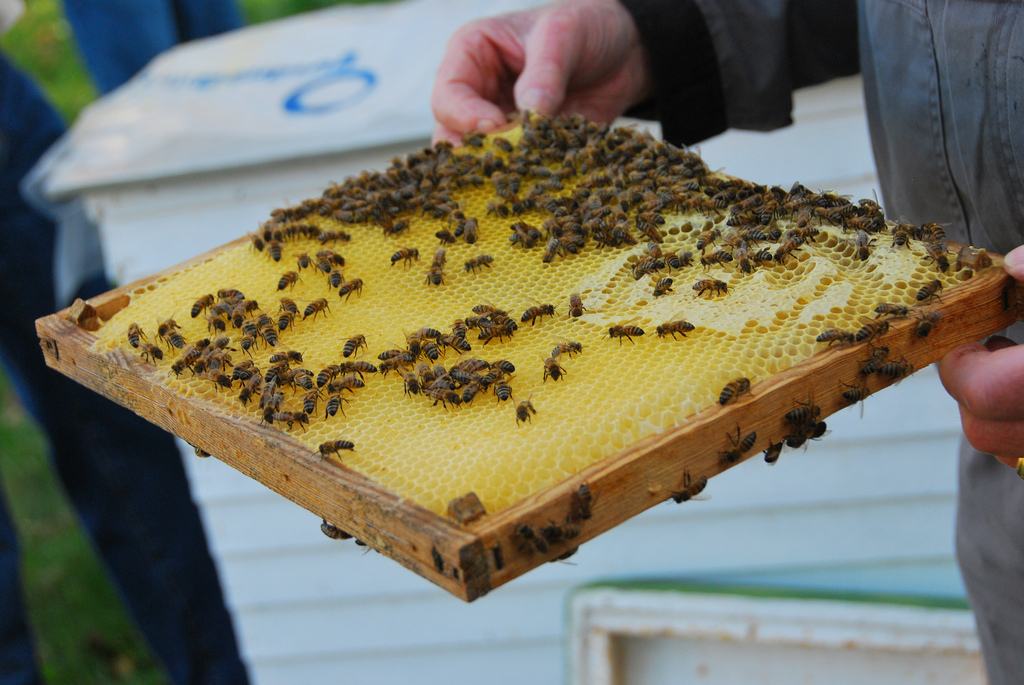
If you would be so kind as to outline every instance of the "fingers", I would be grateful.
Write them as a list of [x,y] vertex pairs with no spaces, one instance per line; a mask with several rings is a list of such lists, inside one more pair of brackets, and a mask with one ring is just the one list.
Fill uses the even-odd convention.
[[506,122],[506,112],[514,111],[515,106],[512,97],[512,87],[524,61],[524,45],[520,34],[526,18],[518,14],[479,20],[460,28],[449,41],[446,52],[438,71],[431,97],[431,106],[440,129],[449,132],[463,132],[474,129],[490,132]]
[[992,349],[980,343],[968,343],[952,350],[939,362],[939,374],[948,393],[975,416],[986,420],[1009,421],[1024,421],[1024,346],[1014,345],[1003,337],[990,342]]
[[1024,458],[1024,422],[992,421],[981,419],[977,417],[961,404],[960,411],[964,433],[971,445],[980,451],[994,456],[1007,465],[1012,467],[1016,466],[1018,459]]
[[1005,255],[1004,269],[1018,281],[1024,282],[1024,246],[1019,246]]
[[577,30],[578,20],[573,12],[563,9],[557,9],[540,16],[527,38],[524,69],[515,85],[515,102],[518,109],[529,109],[548,114],[558,113],[563,101],[569,76],[576,71],[582,40],[582,34]]
[[952,350],[939,362],[939,371],[944,387],[960,405],[961,420],[965,434],[972,446],[979,450],[996,456],[1009,465],[1014,466],[1018,458],[1024,457],[1024,347],[997,335],[984,344],[975,342],[966,344]]

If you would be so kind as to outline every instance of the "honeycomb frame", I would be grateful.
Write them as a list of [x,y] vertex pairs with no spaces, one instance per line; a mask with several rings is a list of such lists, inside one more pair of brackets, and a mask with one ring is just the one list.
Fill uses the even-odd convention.
[[[453,498],[453,519],[444,518],[436,503],[424,506],[345,465],[345,459],[321,458],[303,432],[263,424],[257,415],[229,411],[210,393],[184,393],[168,381],[166,362],[159,368],[143,360],[126,343],[111,344],[110,330],[124,330],[120,314],[135,298],[165,287],[175,276],[249,247],[247,237],[173,268],[37,322],[48,364],[121,403],[300,504],[341,529],[465,599],[473,599],[541,563],[567,555],[582,542],[666,499],[686,500],[712,476],[776,444],[792,429],[780,408],[814,407],[818,420],[851,403],[834,379],[856,379],[864,361],[866,345],[814,345],[796,364],[757,375],[753,389],[722,405],[715,401],[725,382],[739,374],[725,370],[711,382],[713,393],[681,418],[635,439],[620,440],[599,456],[508,503],[487,507],[488,514],[461,519],[459,498]],[[948,278],[938,306],[930,302],[919,313],[942,310],[941,322],[927,338],[917,334],[918,318],[886,319],[890,327],[870,345],[888,344],[909,368],[918,369],[936,360],[955,345],[996,332],[1017,318],[1018,296],[1008,276],[996,267],[968,277]],[[855,253],[857,247],[839,235],[821,242],[840,252]],[[583,302],[598,312],[585,314],[607,327],[610,319],[600,317],[605,305],[590,296]],[[874,375],[862,386],[874,391],[899,380]],[[620,270],[645,258],[642,249],[635,249],[615,267]],[[565,385],[579,374],[574,360],[565,360],[568,376],[555,384]],[[655,340],[652,329],[642,342],[664,349],[674,342]],[[694,238],[701,230],[676,223],[676,233]],[[521,427],[509,419],[509,432],[539,430],[534,423]],[[667,305],[644,321],[671,319]],[[750,335],[758,332],[752,322],[739,321],[738,330]],[[804,258],[801,254],[792,261],[798,271]],[[644,297],[639,278],[632,290]],[[414,268],[421,282],[424,261]],[[616,341],[604,339],[605,347],[614,350]],[[107,321],[121,322],[104,332]],[[436,406],[437,416],[452,420]],[[642,301],[640,308],[662,303]],[[546,366],[542,387],[549,386]],[[695,213],[693,223],[707,224]],[[693,305],[702,292],[686,301]]]

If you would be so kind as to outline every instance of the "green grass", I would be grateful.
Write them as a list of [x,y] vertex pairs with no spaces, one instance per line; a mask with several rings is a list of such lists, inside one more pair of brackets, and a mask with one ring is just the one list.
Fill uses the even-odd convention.
[[[92,550],[49,465],[43,436],[21,409],[4,376],[0,372],[0,478],[20,536],[23,567],[22,581],[44,676],[50,685],[87,685],[109,683],[148,685],[169,682],[165,672],[149,651]],[[71,122],[97,95],[86,73],[58,0],[28,0],[26,14],[0,41],[5,54],[39,84],[66,122]],[[285,16],[338,4],[329,0],[239,0],[249,23],[265,22]]]
[[168,682],[164,672],[149,651],[109,581],[51,469],[47,457],[44,437],[18,404],[4,376],[0,375],[0,471],[9,508],[19,533],[22,556],[22,581],[43,673],[51,685],[119,683],[147,685]]

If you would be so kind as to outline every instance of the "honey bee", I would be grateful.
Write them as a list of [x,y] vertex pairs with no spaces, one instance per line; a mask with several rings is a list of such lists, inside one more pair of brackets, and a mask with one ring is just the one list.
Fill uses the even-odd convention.
[[439,388],[431,388],[424,393],[434,400],[432,406],[436,406],[439,401],[442,405],[447,411],[449,403],[453,406],[460,406],[462,402],[461,395],[454,390]]
[[251,349],[255,347],[257,342],[255,335],[243,335],[239,341],[240,348],[247,354],[251,354]]
[[340,393],[333,393],[328,396],[327,402],[325,404],[325,418],[336,415],[340,411],[344,417],[345,415],[343,404],[349,402],[348,398],[344,398]]
[[728,284],[722,281],[715,279],[701,279],[694,284],[693,288],[697,293],[698,298],[706,292],[711,293],[713,297],[716,294],[728,294]]
[[913,372],[913,365],[903,359],[899,361],[892,361],[882,365],[878,370],[879,374],[894,380],[899,379]]
[[285,311],[280,314],[277,322],[278,330],[283,332],[293,325],[296,315],[297,314]]
[[544,364],[543,381],[546,382],[546,378],[550,376],[555,381],[560,380],[566,373],[563,367],[558,364],[558,358],[554,356],[544,359]]
[[135,348],[139,348],[140,344],[140,339],[145,340],[149,340],[141,328],[138,323],[131,323],[128,328],[127,334],[127,338],[130,345]]
[[934,243],[926,244],[926,250],[928,258],[932,260],[940,271],[944,273],[949,270],[950,265],[947,252],[944,245]]
[[444,284],[443,271],[443,267],[435,263],[435,264],[430,267],[426,274],[425,281],[427,284],[431,284],[437,286]]
[[439,239],[440,244],[444,245],[448,245],[456,243],[456,238],[448,229],[443,229],[435,232],[435,236]]
[[654,273],[665,267],[665,262],[660,259],[652,257],[646,257],[633,265],[632,274],[635,280],[638,280],[647,274]]
[[634,325],[614,325],[609,328],[609,335],[612,339],[618,337],[620,346],[621,346],[623,338],[629,339],[631,344],[635,344],[632,338],[644,335],[644,330]]
[[328,522],[326,519],[322,519],[321,528],[321,532],[330,539],[339,540],[346,540],[352,538],[352,535],[342,530],[333,524]]
[[671,499],[677,504],[689,501],[701,493],[706,487],[709,479],[703,475],[694,480],[688,469],[684,473],[682,481],[683,490],[679,491],[670,491]]
[[934,326],[942,317],[942,313],[936,310],[927,313],[920,317],[919,318],[919,324],[916,330],[918,337],[927,337]]
[[328,275],[328,283],[331,288],[338,288],[342,283],[344,279],[343,272],[335,268],[333,268]]
[[341,284],[338,291],[339,297],[343,297],[347,300],[353,292],[359,293],[360,295],[363,287],[363,281],[360,277]]
[[308,253],[302,253],[297,256],[297,266],[299,270],[301,270],[309,267],[312,263]]
[[590,519],[592,515],[593,494],[588,484],[582,483],[572,495],[568,519],[571,521],[577,521]]
[[340,457],[340,451],[345,450],[354,451],[354,443],[347,440],[339,439],[337,440],[329,441],[319,444],[318,451],[322,459],[329,454],[333,454]]
[[889,329],[890,325],[888,319],[867,324],[857,331],[855,335],[855,342],[864,342],[872,340],[886,333]]
[[141,356],[149,363],[152,359],[163,360],[163,352],[159,346],[151,343],[146,342],[140,344]]
[[719,250],[705,256],[703,254],[700,259],[701,265],[707,270],[713,265],[717,264],[720,265],[733,261],[733,256],[728,252]]
[[528,249],[532,249],[541,236],[540,230],[524,222],[520,221],[511,225],[510,228],[513,232],[509,239],[512,244],[518,243]]
[[552,262],[554,258],[557,254],[562,254],[563,258],[565,256],[561,248],[561,243],[557,237],[551,237],[548,241],[542,256],[542,262],[546,264]]
[[490,364],[490,368],[495,369],[505,374],[511,374],[515,372],[515,366],[511,361],[502,359],[494,361]]
[[465,146],[479,148],[483,146],[486,136],[483,132],[476,130],[472,130],[463,134],[461,138],[462,145]]
[[272,240],[267,243],[268,253],[275,262],[279,262],[282,258],[283,246],[278,240]]
[[653,289],[653,297],[657,298],[674,291],[672,287],[674,279],[665,277],[659,280],[655,285]]
[[584,311],[588,309],[583,305],[582,296],[578,293],[572,293],[569,298],[569,313],[571,317],[576,318],[580,317]]
[[892,249],[900,247],[909,247],[909,237],[911,230],[917,228],[906,224],[900,223],[896,223],[891,227],[892,243]]
[[492,139],[492,144],[497,147],[502,151],[506,153],[510,153],[513,151],[513,147],[511,143],[506,139],[501,137],[496,137]]
[[658,337],[662,337],[670,335],[675,339],[677,334],[687,337],[686,333],[694,330],[695,326],[687,321],[681,320],[673,320],[675,321],[666,322],[658,326],[656,330]]
[[327,391],[331,393],[340,392],[347,390],[353,393],[355,389],[359,389],[365,387],[365,382],[356,375],[351,374],[340,378],[336,378],[330,381],[327,385]]
[[509,384],[504,378],[500,378],[493,384],[493,391],[498,401],[498,402],[505,401],[511,398],[512,394],[511,387]]
[[665,259],[665,262],[670,268],[678,270],[691,265],[693,258],[693,253],[684,249],[680,249],[677,253],[668,255]]
[[866,376],[875,373],[885,362],[889,353],[889,348],[885,346],[873,347],[872,355],[869,359],[862,362],[861,373]]
[[475,218],[467,218],[463,229],[462,240],[466,241],[466,245],[473,245],[477,240],[477,232],[479,224]]
[[696,247],[703,254],[705,249],[716,241],[721,235],[720,229],[716,228],[712,228],[700,233],[696,242]]
[[776,463],[780,457],[784,442],[778,442],[770,445],[764,452],[764,459],[767,464],[772,465]]
[[916,295],[916,300],[919,302],[927,301],[934,297],[941,300],[937,292],[943,288],[941,281],[937,279],[931,281],[927,284],[920,288]]
[[357,352],[361,348],[366,348],[366,340],[364,335],[360,334],[346,340],[341,354],[346,358],[351,356]]
[[555,316],[555,309],[553,305],[547,304],[543,304],[529,307],[522,315],[520,321],[524,323],[529,320],[532,326],[535,324],[536,319],[541,318],[544,316]]
[[820,415],[821,408],[809,402],[807,403],[800,403],[799,406],[787,412],[784,416],[788,422],[799,428],[814,425]]
[[490,269],[494,259],[491,255],[481,254],[470,259],[465,262],[465,272],[476,272],[478,268],[486,267]]
[[874,245],[875,241],[871,239],[868,233],[862,230],[858,230],[856,241],[855,243],[858,257],[862,261],[867,260],[870,254],[870,248]]
[[520,423],[529,421],[532,422],[531,415],[535,415],[536,411],[529,397],[519,402],[516,408],[516,415],[517,427]]
[[471,403],[472,401],[483,387],[483,386],[479,381],[470,379],[462,388],[462,401],[465,405]]
[[218,300],[236,302],[245,299],[244,293],[236,289],[222,289],[217,291],[217,296]]
[[853,343],[855,340],[855,333],[833,328],[825,331],[817,336],[816,341],[820,343],[828,343],[829,346],[836,342],[842,343]]
[[405,266],[408,267],[413,260],[419,260],[419,249],[407,247],[402,247],[391,255],[391,266],[392,266],[399,261],[403,261]]
[[403,372],[404,393],[407,395],[412,394],[420,394],[420,380],[416,373],[412,371]]
[[[574,354],[578,354],[582,352],[582,344],[572,341],[567,341],[558,344],[553,348],[551,356],[552,358],[556,358],[566,353],[571,359]],[[510,373],[514,371],[514,367],[511,371],[507,371]],[[504,362],[510,364],[512,362]]]
[[477,305],[472,308],[472,311],[476,314],[483,316],[489,316],[493,319],[500,319],[508,316],[508,312],[489,303],[485,302]]
[[533,527],[527,524],[521,524],[516,529],[516,533],[520,540],[520,550],[524,552],[534,550],[542,554],[548,553],[550,549],[548,542],[542,536],[538,536]]
[[453,347],[461,352],[468,352],[472,350],[472,346],[463,336],[451,335],[440,336],[438,342],[444,347]]
[[903,305],[888,303],[880,303],[874,310],[877,314],[876,318],[880,318],[882,316],[889,316],[895,318],[905,318],[909,316],[910,311],[910,307]]
[[277,290],[283,290],[286,288],[293,289],[296,283],[300,280],[297,272],[293,271],[289,271],[282,275],[277,286]]
[[303,320],[313,315],[314,321],[319,312],[330,312],[329,306],[325,298],[320,298],[308,304],[303,313]]
[[721,459],[731,463],[737,462],[747,452],[751,449],[756,441],[757,436],[756,432],[749,433],[741,438],[741,431],[738,425],[735,439],[731,434],[727,434],[733,447],[724,451],[720,452]]
[[843,392],[842,396],[847,403],[851,405],[864,400],[872,393],[867,386],[850,386],[844,383],[844,384],[848,389]]
[[278,364],[282,362],[288,362],[301,363],[303,360],[303,356],[301,352],[292,350],[274,354],[269,359],[269,363],[274,364]]
[[516,325],[514,321],[509,320],[500,324],[493,324],[482,328],[480,333],[478,339],[484,341],[484,346],[496,338],[502,343],[505,337],[512,338]]
[[158,336],[165,341],[171,346],[181,349],[185,347],[185,341],[182,335],[177,332],[180,327],[173,318],[169,318],[159,325],[158,330]]
[[325,274],[330,272],[334,266],[342,267],[346,264],[343,257],[331,250],[321,250],[316,253],[316,267]]
[[733,400],[737,399],[741,394],[750,390],[751,384],[749,379],[741,377],[728,383],[721,392],[719,398],[720,405],[724,405]]
[[191,318],[197,318],[199,314],[205,311],[215,303],[214,295],[210,294],[207,294],[197,300],[193,305],[191,309]]
[[774,255],[774,261],[781,263],[785,260],[786,257],[799,248],[803,241],[795,238],[791,238],[784,241],[776,251]]
[[506,218],[510,216],[511,212],[510,207],[505,202],[498,200],[487,202],[486,211],[488,215],[495,215],[499,217]]
[[940,246],[944,252],[947,242],[946,234],[939,224],[933,222],[929,222],[920,226],[917,231],[917,235],[918,239],[927,242]]
[[206,319],[208,327],[208,331],[217,331],[222,332],[226,331],[227,324],[226,321],[216,314],[207,314],[204,318]]

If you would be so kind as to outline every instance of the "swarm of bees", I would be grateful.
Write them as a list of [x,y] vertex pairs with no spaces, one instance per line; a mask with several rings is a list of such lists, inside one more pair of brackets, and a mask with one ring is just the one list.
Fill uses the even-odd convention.
[[[993,261],[984,251],[964,249],[953,257],[941,225],[887,222],[879,205],[795,184],[787,189],[731,178],[710,170],[693,151],[677,148],[630,129],[614,129],[575,117],[553,118],[524,114],[514,135],[468,135],[461,150],[445,142],[395,160],[384,171],[364,173],[328,188],[320,197],[275,212],[249,236],[245,254],[273,271],[257,290],[246,283],[205,294],[206,285],[158,317],[129,325],[126,339],[134,355],[168,370],[168,378],[203,383],[259,420],[303,439],[321,457],[337,458],[354,443],[333,437],[361,406],[368,387],[386,387],[398,401],[429,407],[433,417],[462,416],[490,404],[526,435],[549,420],[547,396],[586,381],[592,349],[616,355],[681,354],[708,344],[716,323],[706,312],[731,310],[749,285],[773,274],[789,272],[828,249],[854,273],[893,255],[915,255],[920,268],[905,291],[877,303],[869,317],[830,317],[808,337],[826,348],[863,348],[858,378],[841,379],[838,391],[849,405],[869,396],[868,382],[895,382],[913,371],[892,331],[912,322],[911,344],[944,327],[941,296],[957,271],[986,269]],[[410,289],[447,306],[450,324],[433,313],[388,336],[350,316],[373,299],[400,303],[407,294],[389,293],[382,279],[406,277]],[[583,279],[559,281],[559,292],[532,292],[530,280],[513,278],[524,263],[555,279],[596,258],[618,260],[619,270],[608,288]],[[784,447],[799,447],[825,434],[824,424],[810,399],[770,444],[764,458],[773,464]],[[736,368],[708,389],[711,407],[740,403],[767,374],[762,368]],[[566,524],[525,524],[519,535],[530,550],[571,538]],[[737,427],[715,448],[725,463],[742,460],[753,450],[757,434]],[[704,476],[689,478],[670,495],[675,502],[691,500],[707,484]],[[330,329],[330,358],[310,353],[310,332]],[[506,285],[502,308],[472,294],[495,283]],[[621,310],[612,304],[611,289],[637,294]],[[361,253],[355,247],[371,241],[383,248]]]

